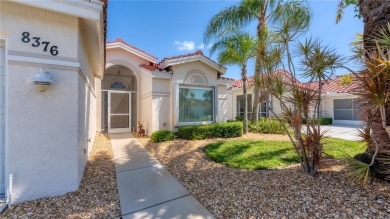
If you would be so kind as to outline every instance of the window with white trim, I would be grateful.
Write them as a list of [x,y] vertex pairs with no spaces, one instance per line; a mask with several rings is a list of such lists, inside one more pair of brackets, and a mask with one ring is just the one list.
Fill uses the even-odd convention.
[[360,112],[358,103],[357,99],[351,99],[334,99],[334,120],[360,120]]
[[[237,111],[236,116],[240,116],[240,117],[244,116],[244,96],[242,95],[237,95]],[[258,117],[268,117],[267,106],[267,105],[266,101],[263,101],[260,105],[259,103],[258,112]],[[253,111],[252,104],[253,106],[252,98],[252,94],[247,94],[247,102],[248,108],[247,106],[248,114],[248,118],[251,118],[252,114],[252,109]]]
[[183,86],[179,86],[179,124],[194,123],[214,122],[214,104],[215,100],[214,89],[213,87],[201,87]]
[[[244,99],[244,95],[237,95],[237,116],[243,117],[244,115],[244,108],[245,104]],[[250,118],[252,114],[252,94],[247,94],[247,106],[248,118]]]
[[268,117],[267,103],[268,102],[264,101],[259,105],[259,113],[258,117],[260,118],[261,117]]

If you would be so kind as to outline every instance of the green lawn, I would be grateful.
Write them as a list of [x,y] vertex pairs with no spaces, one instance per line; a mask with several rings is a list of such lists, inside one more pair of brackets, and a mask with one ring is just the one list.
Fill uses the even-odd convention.
[[[274,168],[284,166],[298,162],[298,158],[290,142],[286,141],[262,141],[240,140],[231,140],[229,141],[218,142],[206,146],[206,154],[213,160],[227,165],[232,167],[244,169],[263,169]],[[347,154],[351,156],[364,152],[364,143],[360,142],[346,140],[333,138],[326,138],[324,141],[324,157],[329,156],[338,159],[343,158],[344,154]]]

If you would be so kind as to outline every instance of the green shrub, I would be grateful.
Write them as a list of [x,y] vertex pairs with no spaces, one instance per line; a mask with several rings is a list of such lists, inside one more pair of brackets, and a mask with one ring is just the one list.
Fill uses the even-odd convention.
[[[260,118],[257,124],[250,122],[248,126],[249,130],[249,131],[254,132],[263,133],[280,134],[284,134],[285,132],[282,125],[277,119],[273,118]],[[287,122],[283,121],[284,124],[287,125]]]
[[151,140],[153,143],[160,142],[169,141],[174,139],[174,133],[171,131],[163,130],[162,130],[154,132],[151,136]]
[[[333,120],[332,118],[321,118],[312,120],[314,122],[312,123],[317,125],[319,120],[319,124],[322,125],[328,125],[332,124]],[[307,124],[307,119],[305,118],[303,118],[302,121],[303,124]]]
[[244,119],[244,117],[242,116],[237,116],[235,117],[236,121],[243,121]]
[[192,140],[196,140],[212,138],[229,138],[242,136],[243,132],[243,126],[242,122],[230,122],[228,123],[217,123],[206,125],[190,126],[186,126],[178,128],[177,134],[179,138],[187,139]]

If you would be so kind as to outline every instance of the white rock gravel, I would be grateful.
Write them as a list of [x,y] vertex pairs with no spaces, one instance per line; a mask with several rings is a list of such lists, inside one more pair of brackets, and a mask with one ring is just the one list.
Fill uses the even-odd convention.
[[13,206],[11,210],[6,210],[0,217],[1,218],[89,218],[111,218],[120,215],[120,208],[116,182],[115,169],[112,152],[111,144],[108,135],[98,134],[95,139],[94,143],[84,174],[80,187],[77,191],[68,193],[61,196],[47,198],[21,203]]
[[[343,171],[344,164],[340,161],[332,160],[324,161],[318,177],[312,177],[301,172],[297,165],[288,168],[271,170],[241,170],[228,167],[208,159],[203,151],[205,145],[224,139],[201,140],[197,141],[177,140],[161,143],[151,143],[149,138],[137,138],[208,210],[218,218],[390,218],[390,191],[389,184],[373,179],[366,188],[362,188],[348,181]],[[268,135],[250,134],[240,139],[267,140],[280,140],[287,137],[278,135]]]

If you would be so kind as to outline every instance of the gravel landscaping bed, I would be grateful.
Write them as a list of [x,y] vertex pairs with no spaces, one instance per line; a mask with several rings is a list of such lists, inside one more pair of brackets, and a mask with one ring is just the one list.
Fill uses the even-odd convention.
[[68,193],[64,195],[55,197],[45,198],[33,201],[29,201],[12,206],[12,210],[6,210],[0,217],[1,218],[111,218],[120,214],[120,208],[116,182],[115,169],[112,152],[111,144],[108,135],[101,134],[97,134],[94,143],[84,174],[80,187],[77,191]]
[[[362,188],[352,183],[346,179],[343,170],[344,164],[336,160],[325,160],[317,177],[312,177],[301,172],[298,164],[287,168],[268,170],[241,170],[228,167],[210,160],[205,156],[204,147],[208,144],[227,139],[197,140],[199,141],[177,140],[160,143],[151,143],[149,138],[138,138],[141,142],[199,201],[217,218],[390,218],[390,191],[389,184],[373,179],[366,188]],[[287,136],[277,135],[270,135],[250,134],[240,138],[255,140],[283,140]]]

